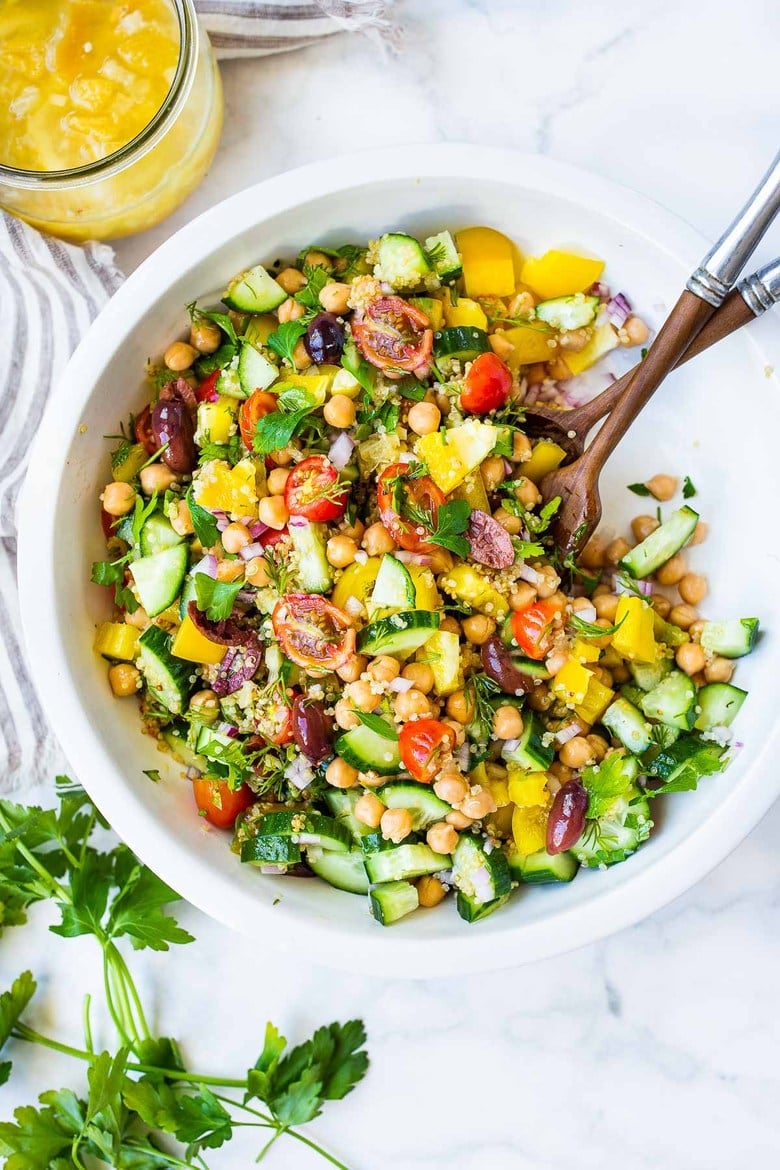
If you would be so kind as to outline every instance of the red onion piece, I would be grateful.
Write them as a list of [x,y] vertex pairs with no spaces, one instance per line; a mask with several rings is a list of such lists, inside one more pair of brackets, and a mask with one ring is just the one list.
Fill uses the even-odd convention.
[[239,555],[243,560],[247,561],[264,555],[264,548],[262,544],[258,542],[254,542],[243,547],[239,551]]
[[346,431],[341,431],[331,445],[328,454],[328,458],[337,471],[342,472],[349,462],[353,451],[356,445],[354,441]]
[[404,693],[414,686],[414,680],[405,678],[399,675],[388,684],[389,689],[396,693]]
[[605,301],[610,299],[610,288],[605,282],[597,281],[588,289],[589,295],[596,296]]
[[606,303],[606,313],[608,321],[618,329],[622,327],[632,312],[632,307],[626,296],[621,292],[619,292]]
[[249,526],[250,535],[254,541],[256,540],[268,530],[268,526],[259,520],[254,520]]
[[571,723],[561,729],[555,734],[554,738],[557,745],[562,745],[582,733],[584,729],[581,724],[576,721],[572,721]]
[[399,549],[394,551],[394,556],[403,563],[426,567],[430,566],[433,562],[432,557],[425,554],[408,551],[408,550]]
[[215,579],[217,574],[217,558],[212,554],[207,554],[191,569],[192,575],[200,573]]
[[231,738],[235,737],[239,734],[238,727],[227,722],[219,722],[216,729],[221,734],[225,735]]
[[543,575],[530,565],[524,563],[520,568],[518,574],[520,578],[535,587],[542,581]]

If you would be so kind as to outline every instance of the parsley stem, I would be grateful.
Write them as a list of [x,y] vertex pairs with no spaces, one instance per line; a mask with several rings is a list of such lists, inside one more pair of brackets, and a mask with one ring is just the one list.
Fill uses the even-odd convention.
[[[147,1040],[151,1039],[151,1034],[138,991],[124,957],[113,942],[109,944],[113,964],[117,971],[126,996],[129,995],[136,1014],[137,1024],[140,1029],[140,1039]],[[134,1032],[138,1030],[134,1025]]]
[[[17,850],[58,899],[67,905],[72,905],[72,899],[68,891],[56,881],[48,870],[43,866],[35,855],[18,838],[14,843]],[[11,832],[13,827],[2,812],[0,812],[0,827],[6,832]]]
[[262,1161],[275,1143],[286,1131],[283,1127],[276,1130],[276,1131],[262,1148],[254,1161],[258,1163]]
[[122,1045],[134,1050],[134,1045],[127,1029],[127,1016],[122,1004],[117,1002],[121,997],[114,985],[116,981],[110,959],[108,947],[104,945],[103,956],[103,975],[105,992],[108,1009],[117,1031]]
[[84,1000],[82,1016],[86,1049],[88,1053],[94,1054],[94,1047],[90,1014],[91,1004],[91,994],[86,994]]
[[305,1145],[314,1151],[339,1170],[351,1170],[348,1166],[332,1155],[320,1145],[294,1129],[287,1129],[285,1132],[291,1137]]

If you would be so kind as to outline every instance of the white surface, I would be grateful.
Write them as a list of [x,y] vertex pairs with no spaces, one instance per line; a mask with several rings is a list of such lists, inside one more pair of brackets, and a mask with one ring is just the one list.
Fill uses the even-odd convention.
[[[672,907],[613,940],[563,958],[503,974],[413,985],[328,974],[301,960],[256,959],[251,946],[191,913],[198,948],[145,966],[149,990],[157,989],[163,1029],[189,1036],[201,1030],[192,1056],[228,1071],[255,1056],[253,1038],[269,1013],[293,1030],[332,1016],[364,1014],[372,1037],[373,1072],[358,1096],[333,1108],[319,1128],[355,1168],[517,1168],[602,1165],[608,1157],[636,1167],[732,1167],[756,1155],[778,1154],[775,987],[778,967],[775,857],[771,845],[780,821],[776,809],[727,863]],[[772,48],[779,18],[760,2],[741,4],[738,24],[727,4],[708,5],[708,25],[703,28],[698,4],[563,5],[437,3],[407,6],[408,46],[403,59],[378,65],[363,44],[340,40],[296,58],[226,67],[229,129],[213,173],[177,221],[249,182],[298,162],[368,144],[418,139],[470,139],[542,150],[585,165],[656,195],[711,235],[718,230],[774,151]],[[37,972],[59,976],[60,995],[50,1004],[61,1031],[75,1026],[72,995],[88,977],[87,948],[54,940],[42,930],[11,933],[3,948],[3,973],[29,962]],[[699,60],[732,82],[697,124],[690,68]],[[9,1104],[66,1075],[46,1057],[30,1070],[36,1079],[4,1091]],[[167,234],[168,224],[157,235],[121,244],[119,260],[129,265]],[[270,1163],[283,1169],[316,1164],[279,1144]],[[213,1157],[216,1166],[245,1166],[247,1158],[227,1153]],[[200,1027],[207,995],[209,1028]]]

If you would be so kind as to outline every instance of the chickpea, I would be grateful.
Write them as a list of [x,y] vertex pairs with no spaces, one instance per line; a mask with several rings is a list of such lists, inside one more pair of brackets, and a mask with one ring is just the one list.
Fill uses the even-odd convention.
[[584,736],[578,735],[569,740],[561,746],[559,753],[560,761],[566,766],[574,770],[579,770],[594,762],[595,758],[593,747]]
[[133,665],[129,663],[117,663],[109,668],[108,677],[113,694],[117,697],[129,697],[137,692],[141,684],[141,676],[139,670]]
[[593,570],[603,568],[605,561],[605,550],[601,541],[594,536],[586,544],[580,555],[580,563],[584,568]]
[[535,588],[539,599],[551,599],[558,590],[560,583],[560,578],[552,566],[547,565],[541,567],[538,571],[540,575],[541,579],[537,581]]
[[582,328],[572,330],[562,333],[559,337],[558,342],[559,346],[562,350],[575,353],[580,352],[584,349],[589,340],[589,335],[587,330]]
[[289,519],[289,513],[283,498],[279,496],[269,496],[261,498],[258,505],[258,517],[261,522],[278,531],[285,527]]
[[409,810],[401,808],[385,809],[381,817],[380,825],[383,838],[398,844],[412,833],[412,818]]
[[706,662],[706,655],[700,644],[693,642],[687,642],[678,647],[675,656],[676,662],[680,669],[690,676],[697,674],[705,668]]
[[550,674],[554,677],[565,666],[569,659],[569,653],[567,648],[554,649],[547,657],[545,665]]
[[193,322],[191,326],[189,341],[190,345],[201,354],[212,354],[219,348],[222,342],[222,334],[218,325],[206,319],[201,319]]
[[439,879],[432,875],[428,875],[420,878],[417,883],[417,887],[419,906],[425,908],[432,908],[439,904],[446,896],[446,889]]
[[680,581],[678,585],[678,591],[683,602],[693,605],[699,605],[708,593],[708,587],[706,579],[702,575],[690,572],[686,574]]
[[284,323],[301,318],[305,312],[304,306],[292,298],[287,298],[278,308],[277,313],[279,322]]
[[157,462],[143,468],[140,472],[139,477],[142,490],[145,495],[150,496],[156,491],[161,495],[177,481],[177,475],[163,463]]
[[505,361],[510,357],[514,350],[514,346],[504,335],[502,330],[498,329],[489,336],[489,343],[492,350],[498,357]]
[[471,723],[474,717],[474,702],[466,696],[465,692],[461,689],[454,692],[447,698],[446,706],[446,710],[449,717],[464,725]]
[[372,680],[376,682],[384,682],[388,683],[397,678],[400,672],[400,665],[397,659],[387,655],[382,655],[370,662],[367,668],[367,672]]
[[385,810],[385,806],[377,796],[369,792],[362,795],[354,805],[354,816],[360,823],[374,829],[378,828],[383,814]]
[[305,346],[302,338],[295,344],[292,355],[294,368],[299,371],[307,368],[313,364],[311,358]]
[[[574,774],[572,769],[564,764],[559,760],[555,760],[550,766],[548,770],[549,775],[553,777],[562,785],[566,783],[572,779]],[[550,787],[549,780],[548,787]]]
[[175,532],[179,535],[184,536],[192,534],[194,531],[190,510],[186,500],[182,499],[178,502],[174,515],[170,518],[170,522]]
[[606,561],[613,565],[617,564],[631,549],[631,545],[622,536],[610,541],[605,550]]
[[698,611],[690,605],[684,604],[672,606],[669,615],[669,621],[673,624],[684,630],[688,630],[690,627],[699,617]]
[[344,730],[350,730],[360,725],[360,720],[355,712],[354,706],[350,700],[344,698],[337,701],[334,708],[334,715],[337,725]]
[[267,478],[267,488],[270,495],[283,495],[290,473],[288,469],[280,467],[276,467],[269,472]]
[[452,825],[445,822],[441,822],[431,826],[426,833],[426,841],[430,849],[439,854],[452,854],[458,842],[458,833]]
[[279,467],[286,467],[293,461],[294,455],[292,450],[288,447],[277,450],[271,453],[271,457],[276,465]]
[[401,673],[403,678],[412,681],[415,688],[425,695],[429,694],[434,685],[434,676],[431,667],[427,664],[423,662],[413,662],[404,666]]
[[709,530],[709,526],[706,522],[700,521],[697,524],[689,543],[691,545],[697,545],[703,543],[707,536]]
[[[473,820],[480,820],[491,813],[496,811],[497,805],[490,791],[476,784],[461,803],[461,811],[464,816]],[[452,824],[450,818],[453,814],[449,814],[446,819]]]
[[411,430],[421,436],[430,434],[438,430],[441,420],[441,412],[436,405],[426,402],[418,402],[413,405],[408,413],[408,424]]
[[134,506],[137,494],[131,484],[118,481],[106,485],[100,499],[104,509],[110,516],[121,516],[127,514]]
[[632,532],[636,541],[640,542],[644,540],[659,527],[659,522],[656,517],[649,515],[640,515],[631,520],[631,526]]
[[288,267],[279,272],[275,279],[285,292],[292,296],[305,287],[307,283],[307,279],[303,272],[293,267]]
[[354,562],[358,549],[356,541],[348,536],[336,535],[327,540],[326,555],[330,564],[337,568],[344,568]]
[[512,460],[516,462],[523,462],[529,460],[532,454],[532,445],[530,439],[524,434],[516,430],[513,434],[513,441]]
[[324,268],[329,272],[333,269],[333,260],[325,253],[316,249],[312,249],[307,253],[303,259],[303,265],[313,268],[319,267]]
[[545,683],[539,683],[526,695],[526,704],[532,711],[541,712],[547,711],[553,705],[554,697],[549,688]]
[[233,522],[228,525],[224,530],[221,537],[223,547],[226,553],[232,554],[236,554],[247,545],[251,543],[251,536],[249,530],[243,523]]
[[327,767],[325,774],[326,781],[332,786],[339,789],[348,789],[354,787],[358,779],[358,771],[340,757],[336,756]]
[[518,739],[523,732],[523,718],[518,708],[510,705],[504,705],[497,708],[494,715],[493,724],[493,733],[496,738],[503,740]]
[[189,369],[199,356],[198,350],[194,346],[178,340],[168,347],[164,355],[164,362],[167,368],[176,372],[181,372]]
[[416,688],[412,688],[395,696],[394,709],[397,716],[401,721],[406,722],[414,718],[430,717],[432,713],[432,708],[430,700]]
[[625,336],[626,340],[624,344],[631,346],[642,345],[649,339],[649,328],[638,316],[630,316],[625,322],[621,332]]
[[617,595],[611,593],[607,593],[594,598],[593,603],[597,613],[598,618],[602,618],[613,624],[616,615],[619,599]]
[[536,591],[529,583],[523,582],[517,582],[509,599],[511,610],[518,611],[525,609],[536,601],[537,596]]
[[393,538],[381,522],[377,522],[366,528],[362,541],[362,547],[371,556],[379,556],[394,549],[395,545]]
[[547,363],[547,376],[556,381],[565,381],[571,379],[573,375],[571,370],[563,358],[556,358]]
[[336,672],[342,680],[349,683],[357,681],[367,668],[367,659],[362,655],[354,655],[342,666],[338,668]]
[[223,582],[232,582],[243,576],[245,571],[245,563],[239,558],[234,560],[224,560],[219,562],[217,566],[216,579]]
[[678,552],[657,569],[655,573],[655,578],[657,582],[663,586],[668,586],[677,585],[683,578],[686,574],[687,567],[684,557]]
[[677,478],[666,474],[657,474],[647,481],[646,486],[657,500],[664,502],[669,500],[676,493],[679,482]]
[[218,718],[220,710],[218,697],[212,689],[203,689],[192,695],[189,704],[189,711],[196,716],[200,722],[212,723]]
[[657,594],[652,597],[651,602],[653,608],[663,620],[667,618],[671,609],[671,603],[668,598],[660,594]]
[[340,525],[340,533],[353,539],[358,543],[361,541],[365,532],[365,525],[357,518],[351,523],[344,519]]
[[514,491],[515,498],[526,508],[532,508],[542,499],[541,494],[535,483],[526,477],[521,477],[518,481]]
[[613,680],[616,684],[620,685],[629,682],[631,678],[631,674],[629,669],[625,663],[620,662],[615,664],[611,669]]
[[452,771],[450,772],[443,772],[433,786],[434,793],[442,800],[454,806],[460,804],[468,794],[468,785],[466,781],[459,773]]
[[359,679],[356,681],[348,684],[345,689],[345,695],[356,709],[371,712],[376,708],[380,700],[380,696],[374,693],[371,688],[371,683],[365,679]]
[[356,405],[352,399],[342,394],[334,394],[326,403],[323,409],[324,420],[331,426],[340,429],[347,429],[354,424],[356,416]]
[[518,535],[522,528],[522,523],[519,517],[514,516],[501,506],[493,512],[493,518],[501,525],[509,535]]
[[435,402],[444,417],[450,414],[452,404],[449,397],[446,392],[443,391],[435,394]]
[[445,821],[450,824],[455,828],[459,830],[464,830],[470,827],[473,823],[474,819],[466,815],[460,810],[455,809],[445,816]]
[[245,563],[244,567],[245,575],[245,579],[247,583],[257,588],[262,588],[270,584],[270,577],[267,563],[264,557],[260,556],[251,559]]
[[601,761],[606,755],[609,750],[610,745],[605,738],[597,734],[588,734],[586,739],[592,750],[592,752],[597,762]]
[[720,657],[716,657],[704,667],[704,675],[707,683],[727,683],[730,681],[735,669],[734,663],[727,659]]
[[486,615],[476,614],[464,619],[462,623],[463,632],[468,641],[473,645],[482,645],[494,634],[496,627],[496,622]]
[[126,624],[143,631],[150,625],[150,620],[145,609],[139,606],[133,613],[126,611],[124,619]]
[[480,466],[480,470],[484,485],[488,492],[494,491],[498,486],[506,477],[504,462],[503,456],[490,456],[484,460]]
[[461,632],[460,624],[454,617],[447,615],[440,620],[439,631],[451,633],[460,636]]
[[508,303],[507,311],[507,315],[512,318],[524,315],[531,316],[535,307],[535,301],[533,295],[528,291],[524,290],[515,294]]
[[347,312],[351,285],[333,280],[324,286],[319,295],[319,299],[323,309],[338,316]]

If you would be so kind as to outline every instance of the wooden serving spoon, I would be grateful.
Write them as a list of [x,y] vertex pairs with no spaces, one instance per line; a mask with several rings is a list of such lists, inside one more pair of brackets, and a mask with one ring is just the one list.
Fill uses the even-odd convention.
[[572,463],[548,474],[540,484],[544,499],[562,498],[553,529],[556,544],[565,553],[578,553],[600,521],[602,509],[598,488],[598,479],[605,462],[642,409],[725,299],[744,265],[780,209],[780,157],[779,153],[747,203],[725,233],[688,280],[687,285],[611,413],[587,450]]

